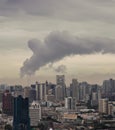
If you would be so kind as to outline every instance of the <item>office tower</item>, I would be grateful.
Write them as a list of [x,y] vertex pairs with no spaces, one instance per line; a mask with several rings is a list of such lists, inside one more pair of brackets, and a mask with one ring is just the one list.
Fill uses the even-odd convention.
[[56,85],[58,86],[62,86],[63,99],[63,101],[66,96],[66,90],[65,77],[64,75],[56,75]]
[[102,87],[99,87],[98,90],[98,100],[102,98]]
[[77,80],[78,79],[72,79],[71,90],[71,95],[74,99],[75,97],[78,102],[79,100],[79,84]]
[[41,108],[40,104],[36,101],[33,101],[29,109],[30,121],[31,126],[38,126],[38,123],[41,119]]
[[48,94],[49,89],[51,89],[49,84],[47,80],[45,83],[46,87],[46,94]]
[[46,95],[46,84],[45,83],[41,83],[40,88],[40,100],[43,100],[44,102]]
[[91,100],[90,98],[91,102],[91,106],[97,108],[99,100],[98,99],[98,92],[100,85],[99,87],[96,83],[95,85],[91,85]]
[[67,97],[71,97],[71,89],[72,88],[68,87],[66,89],[66,95]]
[[63,86],[59,85],[57,85],[55,89],[56,102],[57,101],[63,101],[65,96],[64,95],[63,90]]
[[102,113],[108,114],[108,99],[106,98],[102,99],[100,99],[99,102],[99,112]]
[[76,108],[76,98],[68,97],[66,98],[65,99],[65,108],[69,110],[75,110]]
[[36,82],[36,100],[45,100],[46,92],[47,94],[46,85],[48,84],[44,83],[40,83]]
[[83,83],[79,83],[79,100],[82,101],[86,102],[87,103],[89,99],[90,96],[89,96],[91,93],[91,86],[86,82],[81,82]]
[[91,95],[91,106],[93,107],[97,107],[98,105],[98,93],[96,92],[92,92]]
[[106,98],[109,98],[110,101],[113,96],[115,97],[115,80],[111,79],[110,79],[108,80],[103,81],[102,92],[102,96]]
[[15,97],[14,100],[14,107],[13,122],[13,130],[30,130],[30,125],[29,110],[29,102],[28,98],[24,98],[21,96],[17,96],[19,97]]
[[29,93],[29,102],[32,103],[35,99],[36,101],[36,89],[32,87],[31,86]]
[[10,92],[8,91],[10,90],[6,90],[3,94],[2,99],[2,110],[4,114],[11,115],[13,114],[13,98]]
[[36,99],[37,101],[40,100],[40,85],[37,81],[36,83]]

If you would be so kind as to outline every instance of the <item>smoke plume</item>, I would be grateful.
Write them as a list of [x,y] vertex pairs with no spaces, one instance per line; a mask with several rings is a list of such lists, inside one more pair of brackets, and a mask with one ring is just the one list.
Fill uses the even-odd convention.
[[54,69],[56,72],[61,73],[66,73],[67,67],[64,65],[59,65],[58,67]]
[[49,68],[58,73],[66,73],[67,71],[67,67],[64,65],[60,65],[56,67],[52,65],[54,64],[51,63],[49,64],[47,69],[49,69]]
[[[22,67],[20,69],[20,73],[21,77],[25,76],[26,75],[32,75],[43,66],[44,66],[49,63],[53,63],[52,64],[62,59],[67,56],[81,54],[79,55],[88,54],[96,53],[100,52],[104,54],[105,53],[115,53],[115,41],[114,39],[100,38],[80,38],[72,35],[65,31],[61,32],[57,31],[53,32],[51,32],[44,40],[43,42],[39,41],[41,40],[33,39],[28,42],[28,47],[30,48],[33,53],[33,54],[30,58],[25,60]],[[58,68],[57,72],[59,70]]]

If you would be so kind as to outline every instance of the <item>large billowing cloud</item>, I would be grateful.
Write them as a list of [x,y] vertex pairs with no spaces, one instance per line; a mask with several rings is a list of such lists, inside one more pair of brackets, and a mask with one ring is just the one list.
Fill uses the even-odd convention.
[[20,70],[21,76],[30,75],[32,75],[33,74],[43,66],[44,66],[49,63],[54,63],[62,59],[67,56],[80,54],[79,55],[98,53],[98,52],[105,53],[115,53],[115,40],[104,38],[80,38],[72,35],[65,31],[61,32],[57,31],[53,32],[51,32],[44,40],[43,42],[39,40],[35,39],[30,40],[28,43],[28,47],[32,50],[33,54],[30,58],[25,60]]

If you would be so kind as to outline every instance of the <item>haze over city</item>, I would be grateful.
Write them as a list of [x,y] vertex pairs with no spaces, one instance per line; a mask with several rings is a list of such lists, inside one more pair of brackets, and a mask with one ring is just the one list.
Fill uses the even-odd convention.
[[97,83],[101,84],[104,79],[115,78],[115,36],[114,38],[115,30],[115,0],[50,0],[0,0],[0,83],[17,84],[28,84],[28,82],[33,82],[37,80],[44,81],[47,79],[52,82],[55,82],[55,75],[60,74],[66,75],[66,81],[69,82],[72,78],[76,78],[80,81],[87,81],[90,83]]

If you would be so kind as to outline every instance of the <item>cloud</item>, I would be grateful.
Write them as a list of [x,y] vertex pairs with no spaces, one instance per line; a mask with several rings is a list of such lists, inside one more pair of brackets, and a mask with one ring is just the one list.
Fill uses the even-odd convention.
[[80,38],[72,35],[65,31],[61,32],[57,31],[53,31],[55,32],[52,32],[45,38],[43,42],[39,40],[35,39],[29,40],[28,45],[28,47],[32,50],[33,54],[30,58],[25,60],[20,70],[20,74],[22,77],[26,75],[32,75],[43,66],[47,65],[49,63],[54,63],[62,59],[67,56],[74,55],[80,55],[91,54],[100,52],[104,54],[105,53],[115,53],[115,40],[111,39],[103,38]]
[[114,16],[115,14],[115,7],[114,9],[115,1],[113,0],[81,0],[83,1],[75,0],[36,0],[1,0],[0,3],[0,15],[4,15],[9,16],[11,15],[16,16],[21,13],[22,14],[38,16],[40,16],[62,19],[66,20],[83,21],[88,21],[90,20],[108,22],[114,22],[115,20]]
[[60,65],[56,67],[52,65],[54,64],[51,63],[49,64],[47,69],[49,69],[49,68],[54,70],[55,72],[60,73],[66,73],[67,71],[67,67],[64,65]]

